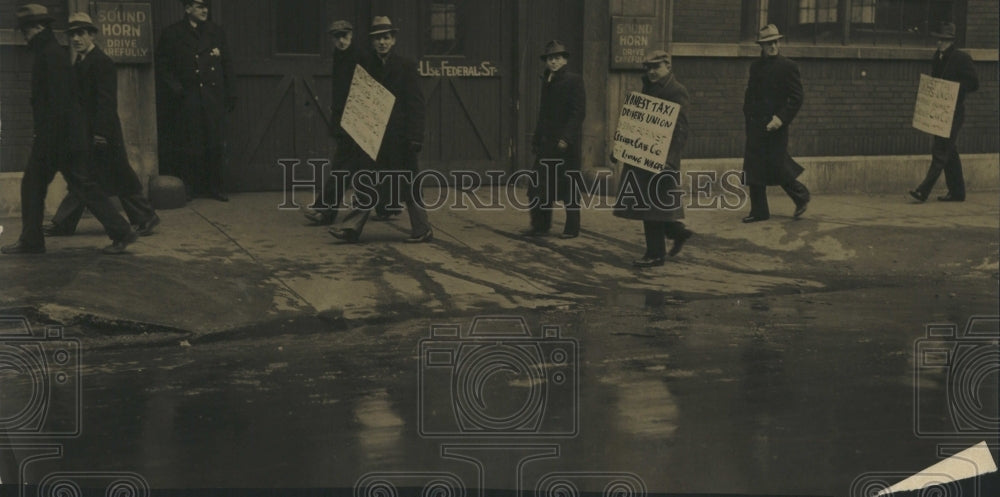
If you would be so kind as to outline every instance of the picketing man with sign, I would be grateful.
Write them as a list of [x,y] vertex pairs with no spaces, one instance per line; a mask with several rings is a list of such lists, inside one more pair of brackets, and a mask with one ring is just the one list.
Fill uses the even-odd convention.
[[[94,156],[101,149],[107,150],[113,138],[105,127],[88,122],[87,99],[75,88],[74,75],[67,52],[57,41],[50,27],[53,20],[45,6],[27,3],[16,10],[17,25],[34,56],[32,69],[31,94],[34,128],[34,140],[21,185],[22,231],[17,243],[2,247],[3,254],[37,254],[45,252],[45,240],[43,234],[44,202],[48,187],[57,171],[63,175],[70,191],[77,195],[103,226],[113,243],[102,251],[109,254],[120,254],[139,237],[129,224],[117,211],[98,183],[96,169],[101,166]],[[89,30],[92,24],[75,17],[70,23],[68,31],[75,47],[86,45],[81,39],[92,36]]]
[[[364,58],[363,67],[379,83],[395,97],[379,150],[374,165],[375,172],[397,171],[415,176],[418,171],[418,154],[422,150],[425,119],[425,101],[419,86],[419,77],[415,61],[395,53],[396,34],[399,30],[393,26],[390,19],[384,16],[375,16],[369,34],[373,52]],[[404,179],[399,192],[405,205],[411,224],[411,236],[404,241],[408,243],[424,243],[432,240],[433,234],[417,183],[412,184]],[[373,210],[364,206],[352,206],[351,210],[328,230],[333,237],[351,243],[358,242],[364,226]]]
[[925,179],[916,189],[909,191],[909,195],[918,202],[926,201],[943,170],[948,191],[946,195],[938,197],[938,201],[953,202],[961,202],[965,200],[966,191],[961,162],[956,144],[959,131],[964,121],[965,113],[964,101],[967,94],[978,90],[979,82],[972,58],[966,53],[956,48],[954,44],[956,28],[953,23],[944,23],[938,32],[932,32],[932,36],[937,38],[937,50],[933,57],[931,77],[960,83],[949,137],[935,136],[932,148],[932,160]]
[[[75,103],[82,112],[70,123],[73,149],[89,157],[92,169],[105,194],[118,196],[129,221],[140,236],[150,236],[161,221],[150,202],[143,194],[143,186],[130,164],[125,147],[122,125],[118,113],[117,70],[114,61],[93,41],[99,31],[87,13],[76,13],[69,16],[68,34],[74,54],[73,73],[73,92]],[[69,236],[74,234],[86,206],[78,193],[71,191],[61,202],[50,224],[42,228],[45,236]]]
[[537,175],[537,182],[531,189],[530,228],[521,234],[528,236],[546,236],[551,226],[554,204],[557,200],[564,203],[566,211],[566,221],[560,238],[568,239],[578,237],[580,229],[580,207],[579,192],[571,184],[568,171],[580,171],[582,159],[582,126],[585,115],[586,101],[583,81],[580,75],[570,71],[566,67],[570,54],[563,43],[556,39],[547,43],[540,58],[545,65],[542,81],[538,118],[532,142],[532,150],[536,159],[533,167]]
[[342,128],[341,123],[355,68],[361,61],[360,52],[353,40],[354,30],[352,24],[345,20],[334,20],[327,30],[333,49],[333,57],[331,77],[332,94],[330,132],[334,142],[335,149],[331,164],[331,172],[347,173],[345,177],[324,178],[320,181],[321,195],[311,208],[303,208],[303,215],[315,225],[329,225],[335,221],[339,204],[344,201],[345,188],[340,187],[349,183],[351,175],[357,168],[362,152],[355,140]]
[[779,184],[796,205],[793,217],[798,218],[805,212],[810,199],[810,191],[796,179],[804,169],[789,156],[787,149],[790,126],[803,102],[803,89],[797,64],[780,54],[780,41],[783,37],[773,23],[759,30],[757,41],[761,48],[761,57],[751,64],[743,108],[746,130],[744,165],[745,183],[748,187],[751,205],[750,214],[741,220],[746,223],[768,220],[770,216],[766,187]]
[[[643,221],[646,245],[646,251],[642,258],[632,261],[635,267],[663,266],[666,252],[665,237],[674,241],[668,255],[673,256],[678,254],[685,243],[694,233],[679,220],[684,219],[684,211],[681,202],[681,158],[688,134],[688,112],[690,97],[686,87],[679,82],[672,71],[671,54],[661,49],[648,54],[642,63],[647,72],[642,78],[642,88],[641,93],[679,105],[663,171],[656,172],[624,162],[620,178],[618,195],[615,205],[614,216]],[[613,155],[612,162],[620,162]]]
[[185,18],[165,28],[160,37],[155,56],[158,90],[161,100],[160,111],[169,113],[161,121],[166,124],[165,142],[161,146],[172,152],[168,160],[167,169],[175,172],[184,182],[190,196],[205,195],[220,201],[229,201],[222,184],[225,158],[225,132],[226,114],[236,107],[235,78],[231,62],[231,55],[223,28],[209,20],[210,0],[181,0],[185,7]]

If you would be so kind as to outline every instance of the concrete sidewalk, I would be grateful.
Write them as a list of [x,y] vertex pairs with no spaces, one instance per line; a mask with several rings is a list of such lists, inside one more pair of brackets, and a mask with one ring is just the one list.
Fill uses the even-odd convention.
[[[109,242],[95,219],[85,217],[75,237],[50,238],[45,256],[0,256],[0,310],[4,314],[23,314],[39,321],[88,326],[114,333],[174,331],[197,336],[316,317],[343,326],[427,316],[614,303],[637,296],[684,300],[734,295],[827,291],[849,278],[881,278],[943,271],[955,278],[982,278],[997,286],[1000,201],[995,193],[976,193],[963,203],[912,203],[903,195],[816,195],[803,219],[791,220],[792,204],[778,189],[770,193],[772,217],[768,222],[742,224],[743,211],[688,210],[686,224],[698,234],[665,267],[637,270],[630,263],[644,251],[641,223],[615,218],[609,210],[584,211],[582,236],[573,240],[521,238],[518,233],[527,226],[527,213],[514,210],[435,210],[429,214],[436,233],[432,244],[403,244],[409,228],[405,214],[387,222],[369,222],[359,245],[344,244],[333,239],[323,227],[309,226],[297,210],[279,210],[283,193],[236,194],[228,204],[200,198],[181,209],[159,212],[163,222],[154,236],[139,240],[125,256],[105,256],[98,251]],[[0,244],[12,243],[20,231],[19,218],[0,219],[4,229]],[[556,212],[553,233],[561,231],[562,212]]]

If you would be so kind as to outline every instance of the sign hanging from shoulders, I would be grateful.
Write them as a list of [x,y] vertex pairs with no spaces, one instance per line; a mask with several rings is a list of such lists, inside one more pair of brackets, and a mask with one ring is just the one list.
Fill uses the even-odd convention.
[[96,2],[96,13],[93,18],[99,31],[95,41],[112,60],[117,63],[151,63],[153,59],[153,31],[151,9],[150,3],[134,3]]
[[636,92],[631,92],[626,98],[622,108],[614,138],[613,156],[620,161],[653,172],[665,171],[668,153],[681,106],[676,103]]
[[356,65],[341,121],[341,126],[367,154],[373,161],[377,158],[396,97],[360,66]]
[[917,95],[912,126],[919,130],[934,135],[946,138],[950,137],[960,87],[960,83],[932,77],[922,73]]

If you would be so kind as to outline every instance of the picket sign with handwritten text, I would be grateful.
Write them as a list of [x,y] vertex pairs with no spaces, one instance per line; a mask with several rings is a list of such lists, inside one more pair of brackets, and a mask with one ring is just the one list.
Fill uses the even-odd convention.
[[378,154],[395,100],[394,95],[373,78],[359,65],[355,69],[340,125],[374,161]]
[[613,156],[620,161],[653,172],[659,172],[664,170],[677,119],[681,108],[679,104],[633,91],[626,98],[619,117],[618,127],[614,136]]
[[912,127],[927,133],[946,138],[950,137],[960,86],[960,83],[932,77],[922,73],[917,95]]

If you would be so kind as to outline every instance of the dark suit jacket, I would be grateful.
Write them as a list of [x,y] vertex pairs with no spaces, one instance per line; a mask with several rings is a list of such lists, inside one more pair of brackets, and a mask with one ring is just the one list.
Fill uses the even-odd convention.
[[46,29],[33,37],[27,45],[33,54],[31,93],[31,102],[33,114],[34,138],[31,154],[32,158],[43,162],[49,167],[55,169],[63,166],[68,159],[69,151],[68,141],[70,128],[69,119],[71,104],[71,71],[67,51],[57,42],[51,29]]
[[[562,140],[566,141],[574,152],[582,149],[582,126],[586,111],[586,98],[582,78],[564,67],[555,73],[549,82],[550,71],[546,70],[543,75],[539,111],[532,144],[536,154],[551,155],[549,152]],[[580,153],[569,153],[570,157],[579,157]],[[580,164],[567,164],[571,168],[578,168]]]
[[[804,93],[797,63],[779,54],[773,57],[763,56],[751,64],[743,108],[746,128],[746,144],[744,160],[744,169],[747,184],[784,185],[798,177],[804,169],[788,155],[787,149],[789,128],[802,105]],[[782,127],[772,132],[766,131],[766,127],[774,115],[783,121]]]
[[[117,71],[114,63],[99,47],[95,46],[82,61],[73,65],[73,94],[71,142],[73,153],[85,155],[89,165],[108,195],[125,195],[141,193],[142,187],[128,160],[118,110]],[[109,144],[102,147],[94,147],[94,136],[104,137]]]
[[965,112],[964,102],[967,94],[978,90],[979,86],[978,77],[971,56],[952,45],[944,52],[936,52],[932,64],[931,76],[960,83],[960,87],[953,124],[953,131],[957,131],[961,126],[964,120]]
[[397,169],[401,168],[416,170],[416,153],[410,153],[408,149],[411,143],[422,144],[425,124],[425,105],[424,98],[419,86],[419,78],[416,63],[410,59],[391,53],[384,63],[374,52],[365,57],[365,68],[372,76],[396,97],[387,126],[377,162],[380,168],[390,167]]

